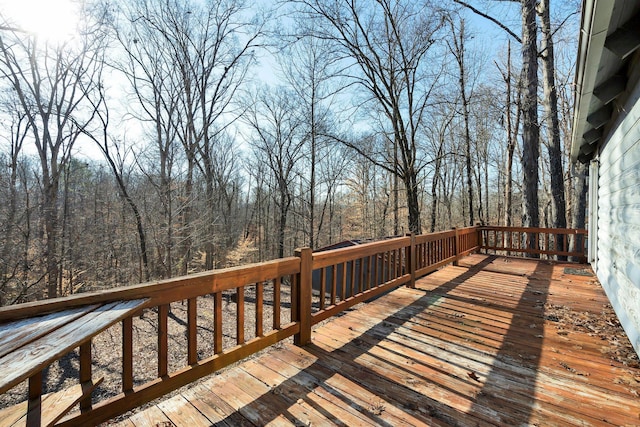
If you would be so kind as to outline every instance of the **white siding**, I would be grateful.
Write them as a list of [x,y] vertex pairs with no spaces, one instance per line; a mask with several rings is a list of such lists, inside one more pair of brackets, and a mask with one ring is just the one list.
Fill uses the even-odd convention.
[[599,156],[598,178],[597,199],[597,257],[596,272],[620,320],[636,351],[640,354],[640,101],[640,85],[631,93],[626,106],[620,114]]

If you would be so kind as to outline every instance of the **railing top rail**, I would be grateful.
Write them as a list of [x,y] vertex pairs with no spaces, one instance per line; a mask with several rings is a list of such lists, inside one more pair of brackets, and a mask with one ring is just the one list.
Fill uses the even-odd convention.
[[380,241],[372,242],[343,248],[335,249],[313,253],[313,268],[317,269],[343,262],[361,258],[383,252],[408,246],[411,242],[411,237],[399,237]]
[[485,230],[508,231],[516,232],[539,233],[566,234],[587,234],[588,231],[585,229],[561,228],[552,228],[530,227],[518,227],[496,226],[480,226],[480,230]]
[[205,272],[152,282],[99,291],[91,292],[53,299],[31,302],[9,306],[0,307],[0,323],[27,317],[39,316],[48,313],[85,305],[148,298],[148,303],[144,306],[153,306],[168,302],[191,298],[196,296],[209,294],[235,288],[238,282],[249,283],[255,283],[299,272],[300,264],[300,259],[295,256],[281,259]]

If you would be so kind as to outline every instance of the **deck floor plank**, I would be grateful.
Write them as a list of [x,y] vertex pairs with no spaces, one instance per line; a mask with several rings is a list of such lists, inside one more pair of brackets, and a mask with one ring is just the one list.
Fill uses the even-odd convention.
[[167,416],[163,412],[158,406],[152,406],[144,411],[136,414],[129,419],[137,427],[146,427],[150,426],[163,427],[171,427],[173,424]]
[[[310,352],[291,346],[278,353],[276,357],[287,363],[292,364],[315,376],[321,382],[319,386],[328,390],[346,405],[354,407],[371,422],[379,426],[443,425],[426,413],[426,409],[419,407],[417,403],[422,397],[397,384],[389,382],[366,370],[359,368],[357,372],[351,364],[345,364],[338,358],[333,359],[328,365],[323,357],[317,358],[314,354],[321,355],[321,350],[317,348],[309,348]],[[308,364],[310,358],[316,361]]]
[[256,426],[264,425],[283,426],[294,426],[294,423],[283,414],[275,410],[265,401],[252,394],[251,390],[246,390],[237,384],[236,380],[237,376],[233,371],[229,371],[217,377],[215,381],[210,386],[211,392],[215,394]]
[[225,401],[215,394],[210,391],[210,384],[206,386],[199,384],[183,392],[182,395],[197,409],[209,419],[214,425],[236,427],[245,427],[255,425],[238,412]]
[[212,420],[210,420],[197,409],[193,406],[191,402],[182,395],[179,394],[171,398],[161,402],[157,405],[170,420],[176,425],[192,425],[190,426],[206,425],[210,424]]
[[327,389],[324,384],[304,369],[296,367],[292,364],[271,356],[264,364],[252,361],[246,364],[254,375],[278,375],[277,386],[273,391],[289,401],[305,396],[304,401],[326,416],[333,424],[350,426],[355,425],[376,425],[364,413],[351,405],[345,405],[335,391],[331,388]]
[[[443,353],[441,350],[437,358],[411,347],[404,336],[401,343],[386,339],[381,341],[366,334],[361,335],[350,326],[340,330],[337,322],[332,322],[331,337],[338,337],[343,349],[348,352],[355,342],[365,341],[373,345],[369,354],[381,360],[391,361],[403,356],[416,374],[420,374],[423,380],[437,383],[438,390],[445,389],[454,390],[458,393],[464,392],[469,398],[477,398],[478,392],[464,383],[478,384],[468,378],[468,372],[474,372],[481,379],[490,373],[492,359],[484,358],[485,364],[471,363],[477,356],[471,355],[463,348],[459,349],[465,355],[461,357],[452,352]],[[523,370],[516,372],[503,369],[493,375],[501,374],[499,380],[482,386],[482,395],[487,401],[488,406],[508,409],[513,413],[528,405],[531,399],[530,390],[527,386],[522,384],[522,376],[533,375],[533,371],[527,372]],[[596,405],[587,407],[588,412],[578,413],[569,408],[557,407],[556,402],[570,398],[573,391],[566,391],[559,389],[536,394],[536,399],[542,404],[549,404],[550,408],[546,409],[542,405],[538,409],[546,415],[546,420],[539,420],[541,424],[548,425],[550,421],[557,422],[557,413],[570,425],[574,424],[585,416],[596,419],[602,409]],[[613,400],[609,394],[594,393],[593,400],[598,403],[607,400]],[[375,361],[372,363],[380,365],[381,372],[388,372],[393,369]],[[325,329],[318,333],[323,335],[321,341],[326,341],[328,337],[323,334],[329,329]],[[451,402],[449,397],[443,395],[439,399]],[[555,381],[551,378],[546,381],[553,385]],[[421,337],[417,337],[416,341],[419,346]],[[508,395],[508,399],[498,397]],[[491,400],[486,396],[492,396]]]
[[[290,344],[281,344],[264,354],[212,378],[182,394],[182,403],[217,425],[420,425],[453,426],[570,425],[603,426],[640,424],[640,391],[620,379],[640,377],[640,369],[629,368],[605,355],[606,342],[598,334],[577,328],[568,330],[549,313],[555,308],[577,315],[600,315],[609,301],[588,266],[471,254],[457,266],[448,266],[418,280],[415,289],[399,288],[371,302],[348,311],[315,328],[311,344],[301,348]],[[171,414],[164,403],[149,410],[161,417]],[[144,419],[138,414],[130,420],[138,427]],[[177,425],[195,426],[176,417]]]

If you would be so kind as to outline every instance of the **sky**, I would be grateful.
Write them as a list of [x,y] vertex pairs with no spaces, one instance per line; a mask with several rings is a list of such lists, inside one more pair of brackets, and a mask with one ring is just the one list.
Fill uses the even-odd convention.
[[[76,26],[78,5],[77,0],[0,0],[0,10],[7,16],[11,16],[17,25],[37,34],[42,38],[52,41],[62,41],[69,38]],[[470,37],[468,44],[470,51],[469,59],[475,62],[476,69],[481,70],[476,77],[480,82],[498,78],[496,63],[504,65],[507,41],[510,36],[495,24],[463,7],[461,13],[467,22],[466,29]],[[497,19],[517,34],[521,34],[519,8],[519,3],[490,0],[467,0],[473,6]],[[560,20],[577,8],[577,0],[551,0],[553,14]],[[255,70],[260,79],[270,83],[278,81],[272,69],[275,63],[267,54],[263,58],[260,70]],[[579,20],[580,16],[576,13],[567,23],[566,34],[570,43],[577,45]],[[99,157],[102,155],[91,149],[91,144],[80,144],[80,154],[90,157]],[[512,40],[512,54],[517,64],[520,46]],[[259,4],[264,7],[273,2],[263,0]],[[568,58],[575,58],[575,53],[570,53]],[[573,31],[575,36],[571,37]]]
[[0,0],[0,9],[4,12],[5,16],[11,16],[16,25],[29,31],[37,33],[40,36],[52,40],[59,40],[69,36],[73,31],[76,25],[77,19],[77,5],[71,0]]

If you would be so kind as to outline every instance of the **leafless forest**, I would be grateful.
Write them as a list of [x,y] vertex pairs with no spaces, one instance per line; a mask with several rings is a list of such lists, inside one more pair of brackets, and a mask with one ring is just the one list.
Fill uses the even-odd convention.
[[141,282],[291,255],[296,247],[318,248],[349,239],[374,239],[411,232],[422,233],[475,223],[584,228],[585,167],[568,163],[579,2],[554,0],[497,2],[486,0],[303,0],[252,2],[241,0],[147,0],[113,1],[85,0],[78,4],[78,28],[72,37],[52,41],[24,28],[0,9],[0,306]]

